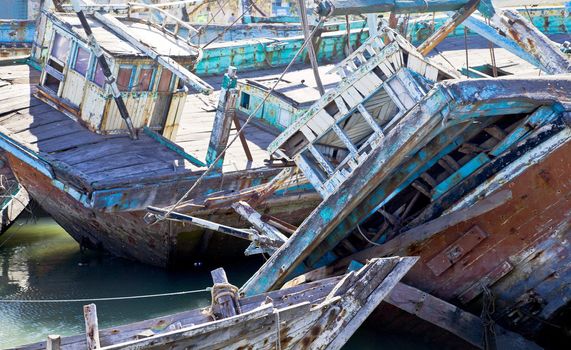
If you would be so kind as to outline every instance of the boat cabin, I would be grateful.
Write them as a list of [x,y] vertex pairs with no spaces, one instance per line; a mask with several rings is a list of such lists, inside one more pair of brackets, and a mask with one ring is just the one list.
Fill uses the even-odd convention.
[[[309,67],[288,73],[276,84],[278,76],[271,75],[263,77],[242,79],[238,80],[237,87],[239,93],[236,104],[236,109],[247,116],[258,109],[255,115],[258,121],[265,125],[269,125],[281,132],[288,128],[296,120],[308,110],[321,96],[314,81],[313,73]],[[326,89],[332,88],[338,84],[341,79],[335,74],[325,74],[331,66],[324,66],[319,69]],[[263,107],[258,107],[263,101]],[[269,91],[270,95],[264,100]]]
[[[162,56],[168,56],[184,67],[190,70],[198,60],[200,50],[190,43],[163,31],[159,27],[135,18],[116,18],[120,29],[125,31],[121,35],[117,34],[117,30],[88,15],[87,19],[95,38],[103,50],[135,128],[147,127],[170,139],[175,137],[187,93],[186,89],[173,73],[155,61],[139,48],[131,44],[126,36],[133,38]],[[110,84],[108,84],[94,52],[76,14],[43,12],[43,30],[38,31],[39,43],[43,42],[42,49],[34,51],[34,59],[40,64],[42,72],[39,89],[40,97],[45,101],[54,105],[93,131],[104,134],[127,132],[127,127],[118,110],[113,98]]]

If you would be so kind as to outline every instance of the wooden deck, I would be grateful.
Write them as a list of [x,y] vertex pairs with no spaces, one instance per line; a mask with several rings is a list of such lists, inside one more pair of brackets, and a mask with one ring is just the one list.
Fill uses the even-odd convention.
[[[51,163],[56,162],[68,169],[70,173],[82,187],[96,189],[103,181],[107,185],[119,186],[141,177],[148,179],[157,178],[180,177],[205,171],[205,167],[193,165],[179,154],[141,132],[138,140],[133,141],[126,135],[100,135],[90,131],[60,111],[55,109],[33,96],[39,73],[26,65],[13,66],[0,67],[0,131],[24,148]],[[217,94],[213,96],[190,95],[186,104],[177,142],[187,152],[204,161],[208,146]],[[246,134],[254,162],[248,163],[240,142],[236,142],[228,151],[225,160],[224,172],[229,172],[264,167],[263,160],[267,158],[266,147],[276,135],[253,125],[246,128]]]

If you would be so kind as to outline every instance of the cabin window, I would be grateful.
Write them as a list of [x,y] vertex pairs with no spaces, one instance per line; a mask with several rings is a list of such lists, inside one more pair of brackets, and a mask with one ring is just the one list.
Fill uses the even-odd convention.
[[172,72],[166,69],[163,69],[161,75],[158,88],[158,92],[170,92],[170,89],[172,77]]
[[241,92],[240,107],[244,108],[245,109],[249,109],[250,107],[250,94],[243,92]]
[[133,72],[133,67],[120,67],[119,70],[117,78],[117,84],[120,91],[130,91],[131,87],[131,80]]
[[97,63],[93,78],[93,82],[99,86],[102,87],[104,86],[105,82],[106,79],[102,68],[98,60]]
[[51,52],[51,56],[57,59],[61,62],[66,62],[66,61],[70,46],[70,41],[66,38],[58,33],[55,33]]
[[77,48],[75,61],[73,67],[74,70],[80,74],[84,76],[86,76],[89,67],[90,59],[90,51],[79,46]]
[[151,87],[152,84],[151,84],[153,76],[154,69],[152,68],[141,68],[139,74],[137,85],[137,91],[149,91]]

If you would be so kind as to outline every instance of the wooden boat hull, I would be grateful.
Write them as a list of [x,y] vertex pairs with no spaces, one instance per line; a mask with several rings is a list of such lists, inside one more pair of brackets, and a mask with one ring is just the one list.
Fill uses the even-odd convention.
[[[485,194],[486,198],[502,191],[510,191],[511,198],[493,210],[445,229],[422,243],[409,246],[405,251],[410,254],[420,256],[420,260],[406,277],[406,281],[415,286],[474,311],[478,315],[482,309],[482,292],[488,288],[493,292],[496,310],[493,318],[530,336],[545,324],[539,321],[549,319],[565,306],[571,297],[570,281],[571,277],[571,248],[569,242],[571,235],[571,163],[568,158],[571,147],[571,142],[567,141],[554,150],[544,147],[545,158],[528,168],[517,177],[507,180],[511,171],[517,171],[517,167],[510,167],[485,184],[500,184],[495,191]],[[531,162],[540,155],[539,151],[527,156]]]
[[[407,231],[385,245],[373,246],[341,260],[336,265],[344,265],[352,260],[363,262],[370,258],[398,253],[419,256],[419,261],[402,281],[478,315],[488,311],[493,320],[530,338],[536,338],[550,325],[558,326],[557,322],[568,309],[571,292],[569,282],[571,278],[571,248],[569,242],[571,235],[571,163],[567,160],[571,148],[571,130],[566,126],[561,132],[523,154],[519,159],[484,181],[476,188],[456,201],[444,215]],[[495,305],[492,311],[484,308],[490,301]],[[420,307],[414,311],[419,315],[427,311]],[[472,215],[481,207],[486,207],[478,215]]]
[[[161,267],[174,267],[178,264],[192,262],[221,262],[238,258],[244,258],[244,250],[249,242],[178,222],[166,221],[151,225],[145,222],[144,217],[147,212],[143,210],[110,212],[89,208],[66,192],[54,185],[53,181],[33,167],[8,153],[7,157],[15,175],[36,202],[83,247],[106,251],[113,255]],[[282,196],[270,200],[267,204],[260,207],[260,212],[274,216],[294,225],[299,223],[318,202],[317,195],[302,195]],[[192,212],[197,216],[228,225],[243,227],[249,226],[228,206],[220,209]],[[143,185],[139,190],[143,193],[146,189]],[[162,192],[162,197],[168,197],[168,193]]]

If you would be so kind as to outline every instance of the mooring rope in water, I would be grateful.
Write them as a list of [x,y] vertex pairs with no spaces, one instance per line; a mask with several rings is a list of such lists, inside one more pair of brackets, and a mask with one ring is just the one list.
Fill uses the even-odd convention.
[[182,295],[205,292],[211,292],[212,288],[207,286],[206,288],[195,290],[183,291],[167,293],[155,294],[142,295],[130,296],[114,297],[94,298],[72,299],[4,299],[0,299],[0,303],[61,303],[82,302],[105,301],[117,301],[122,300],[141,299],[161,297]]

